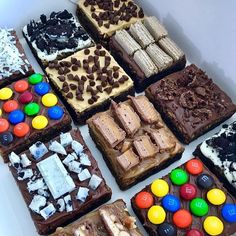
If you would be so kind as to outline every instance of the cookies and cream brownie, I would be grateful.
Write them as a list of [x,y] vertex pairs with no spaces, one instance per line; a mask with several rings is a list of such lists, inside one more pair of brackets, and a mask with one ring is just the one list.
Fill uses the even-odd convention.
[[40,64],[43,68],[47,66],[50,61],[55,60],[61,59],[66,57],[81,49],[89,47],[93,45],[93,41],[84,29],[80,24],[78,20],[70,13],[66,10],[58,12],[53,12],[48,16],[42,14],[39,21],[30,20],[32,21],[23,28],[23,33],[30,47],[36,58]]
[[74,129],[69,132],[61,134],[47,143],[42,143],[40,138],[36,143],[29,147],[29,150],[23,152],[18,155],[13,152],[9,154],[10,164],[10,169],[15,179],[25,201],[29,209],[32,218],[39,234],[46,234],[54,232],[56,228],[86,213],[90,210],[109,200],[111,196],[111,190],[107,185],[100,172],[98,165],[84,141],[80,133],[79,129]]
[[171,171],[171,173],[161,179],[157,179],[137,193],[131,200],[131,204],[134,211],[150,236],[207,236],[213,236],[221,235],[228,236],[235,235],[236,229],[236,200],[235,195],[231,195],[223,186],[219,180],[198,158],[194,158],[186,163]]
[[71,118],[63,105],[59,100],[52,90],[46,78],[40,74],[32,74],[30,77],[20,80],[0,89],[0,115],[1,113],[0,122],[0,152],[5,162],[8,161],[8,154],[12,151],[18,153],[26,149],[39,138],[46,140],[55,136],[61,131],[71,129]]
[[169,74],[184,68],[186,63],[186,59],[184,54],[180,48],[170,39],[166,30],[154,16],[150,16],[138,21],[135,23],[130,25],[129,30],[123,29],[117,31],[110,39],[110,46],[111,52],[117,60],[134,81],[136,90],[140,92],[144,90],[149,85]]
[[79,19],[88,32],[91,34],[96,41],[103,44],[104,46],[108,46],[109,39],[116,31],[121,29],[128,28],[131,24],[144,17],[143,9],[136,5],[133,0],[107,0],[103,1],[99,0],[78,0],[77,14]]
[[15,30],[11,29],[6,29],[0,28],[0,87],[2,87],[15,81],[24,77],[26,77],[30,75],[34,72],[32,67],[27,59],[23,48],[16,34]]
[[233,115],[236,110],[236,106],[228,95],[222,90],[199,68],[195,65],[191,64],[181,71],[174,73],[157,82],[146,89],[146,94],[163,116],[163,118],[171,124],[176,133],[185,143],[189,143],[212,128],[216,126]]
[[75,121],[81,123],[98,111],[106,109],[110,103],[110,98],[111,98],[117,101],[124,100],[128,94],[134,94],[133,81],[128,77],[124,71],[109,53],[109,52],[100,45],[96,45],[87,49],[82,50],[62,60],[51,62],[46,70],[50,80],[53,84],[63,100],[67,105]]
[[90,134],[99,149],[100,149],[107,164],[115,176],[117,183],[121,189],[127,189],[144,178],[160,170],[181,158],[184,148],[175,137],[162,120],[160,115],[146,97],[141,95],[137,97],[131,97],[126,101],[118,104],[114,102],[112,102],[110,109],[104,112],[97,113],[87,121]]

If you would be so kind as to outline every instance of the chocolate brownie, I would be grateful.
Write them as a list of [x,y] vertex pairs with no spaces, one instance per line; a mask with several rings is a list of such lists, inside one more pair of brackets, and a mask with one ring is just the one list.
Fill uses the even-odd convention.
[[30,75],[35,72],[34,71],[27,59],[23,48],[16,34],[15,30],[11,29],[4,29],[0,28],[0,88],[5,86],[17,80]]
[[62,133],[58,136],[47,143],[40,142],[40,139],[27,150],[18,155],[13,152],[9,155],[10,163],[10,169],[18,185],[24,199],[29,209],[32,218],[39,234],[46,234],[54,232],[57,227],[62,226],[80,216],[95,208],[101,204],[107,201],[111,198],[111,190],[107,185],[100,172],[98,165],[84,141],[80,133],[79,129],[74,129],[67,133]]
[[8,86],[0,89],[0,111],[1,115],[0,120],[0,152],[5,162],[8,162],[8,154],[12,151],[18,153],[26,149],[38,139],[46,140],[55,136],[60,132],[69,130],[71,127],[71,119],[65,108],[53,92],[46,78],[45,78],[40,74],[34,74],[29,77],[15,82]]
[[110,109],[104,112],[97,113],[87,121],[89,128],[89,132],[97,146],[101,151],[105,160],[113,173],[120,188],[123,190],[128,188],[145,178],[169,165],[175,161],[181,158],[184,149],[162,120],[159,114],[145,96],[139,96],[137,97],[129,97],[129,100],[118,104],[114,102],[112,102]]
[[78,20],[70,13],[66,10],[63,11],[53,12],[47,17],[46,15],[42,14],[39,21],[30,20],[32,21],[23,28],[23,34],[29,45],[32,51],[42,68],[46,67],[50,61],[55,60],[61,59],[66,57],[81,49],[89,47],[93,45],[93,41],[80,24]]
[[108,52],[100,44],[87,49],[82,50],[63,60],[51,62],[46,70],[50,80],[58,93],[67,106],[75,121],[79,123],[84,123],[86,119],[90,117],[97,112],[105,109],[109,106],[111,98],[117,101],[124,100],[128,94],[134,94],[133,82]]
[[200,69],[194,64],[188,66],[183,70],[170,75],[150,86],[146,91],[147,96],[161,113],[166,120],[173,128],[178,136],[186,143],[190,143],[190,142],[230,117],[236,112],[236,106],[228,95],[223,91]]
[[131,24],[129,30],[122,29],[118,31],[111,37],[110,44],[111,53],[122,66],[134,81],[136,90],[139,92],[143,91],[146,87],[169,74],[184,68],[186,63],[186,59],[184,54],[180,48],[170,39],[166,30],[154,16],[150,17],[146,17],[142,20],[140,20],[133,24]]
[[223,186],[216,176],[198,159],[194,158],[183,165],[171,171],[171,173],[161,179],[154,180],[151,184],[147,186],[134,196],[131,200],[132,208],[147,231],[150,236],[160,235],[161,236],[200,236],[217,235],[226,236],[235,235],[236,229],[236,201],[235,196],[231,195]]

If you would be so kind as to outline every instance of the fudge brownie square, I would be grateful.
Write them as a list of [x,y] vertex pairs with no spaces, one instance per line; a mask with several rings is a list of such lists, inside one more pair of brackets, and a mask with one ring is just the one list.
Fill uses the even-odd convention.
[[85,28],[95,40],[97,42],[102,43],[106,47],[108,47],[109,38],[113,35],[116,30],[119,30],[124,28],[128,28],[131,24],[144,17],[143,9],[138,6],[133,0],[127,1],[113,0],[103,1],[93,0],[95,1],[87,0],[79,0],[77,7],[77,15],[79,19]]
[[171,171],[171,173],[160,179],[156,179],[149,185],[145,187],[131,199],[131,204],[134,211],[150,236],[166,235],[207,235],[223,235],[231,236],[235,235],[236,229],[236,200],[235,196],[228,193],[219,180],[198,158],[194,158],[186,163]]
[[49,17],[43,14],[40,16],[40,20],[36,21],[32,20],[23,29],[23,34],[29,45],[34,55],[43,69],[48,65],[50,61],[54,60],[58,60],[66,57],[81,49],[89,47],[93,45],[93,41],[81,25],[75,16],[66,10],[62,11],[52,12]]
[[17,80],[30,75],[35,72],[27,59],[27,58],[23,48],[16,34],[15,30],[11,29],[6,29],[0,28],[0,87],[3,87]]
[[146,89],[146,94],[163,116],[183,142],[189,143],[201,135],[205,133],[233,115],[236,110],[236,106],[228,95],[223,91],[200,69],[195,65],[191,64],[181,71],[174,73],[157,82]]
[[119,63],[121,65],[134,81],[136,91],[141,92],[151,84],[159,80],[169,74],[185,68],[186,60],[184,53],[182,51],[170,38],[167,31],[155,17],[151,16],[152,17],[146,17],[142,20],[140,20],[135,23],[130,25],[129,30],[122,29],[118,31],[110,38],[110,49],[112,54]]
[[119,186],[123,190],[128,188],[150,175],[159,171],[181,158],[184,148],[175,137],[162,120],[160,114],[156,111],[154,107],[145,96],[141,95],[137,97],[131,97],[126,101],[118,104],[113,101],[109,110],[102,112],[96,114],[87,121],[90,134],[97,146],[102,152],[104,159],[114,175]]
[[111,198],[111,190],[106,184],[99,169],[96,161],[84,141],[79,129],[74,129],[69,132],[61,134],[47,143],[43,143],[40,138],[36,143],[29,147],[29,150],[24,151],[18,155],[13,152],[9,154],[10,164],[10,169],[12,173],[30,212],[32,218],[39,234],[48,234],[54,232],[57,227],[62,226],[68,223],[98,206]]
[[236,195],[236,122],[233,122],[231,125],[224,124],[220,131],[211,137],[202,142],[196,149],[193,154],[200,157],[204,162],[221,180],[224,184],[228,191],[232,192],[232,194]]
[[97,45],[90,48],[79,51],[63,60],[51,62],[46,70],[49,77],[49,79],[68,108],[75,122],[79,123],[83,123],[96,112],[104,110],[109,106],[111,98],[117,101],[124,100],[128,94],[134,94],[133,81],[128,77],[124,71],[109,53],[109,52],[100,45]]
[[126,204],[123,200],[119,199],[112,203],[101,206],[99,209],[93,212],[89,213],[83,217],[69,225],[63,228],[61,227],[57,228],[56,232],[50,236],[58,236],[65,235],[69,236],[80,235],[89,236],[102,235],[106,236],[110,235],[114,236],[115,235],[123,235],[142,236],[142,235],[136,224],[136,219],[129,214]]
[[0,121],[0,153],[6,163],[8,160],[8,154],[12,151],[18,153],[28,148],[33,143],[39,139],[46,140],[55,136],[62,131],[65,131],[71,129],[71,119],[69,114],[52,90],[47,80],[47,78],[40,74],[32,74],[29,78],[25,78],[0,89],[0,110],[1,114]]

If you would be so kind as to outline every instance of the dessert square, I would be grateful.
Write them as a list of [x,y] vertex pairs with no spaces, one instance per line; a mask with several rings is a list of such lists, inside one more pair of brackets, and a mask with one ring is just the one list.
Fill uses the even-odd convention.
[[74,129],[69,132],[61,134],[47,143],[40,142],[41,138],[27,150],[18,155],[13,152],[9,154],[10,164],[10,169],[15,179],[23,197],[29,209],[32,218],[39,234],[48,234],[54,232],[56,228],[63,225],[95,208],[101,204],[107,201],[111,198],[111,190],[107,185],[101,174],[96,161],[84,141],[80,133],[79,129]]
[[65,235],[69,236],[80,235],[86,236],[99,235],[103,235],[105,236],[110,235],[114,236],[115,235],[123,235],[141,236],[143,235],[137,227],[136,224],[136,219],[130,215],[128,211],[125,202],[120,199],[113,202],[113,203],[101,206],[99,209],[93,212],[89,213],[83,217],[69,225],[63,228],[57,228],[56,232],[50,236],[58,236]]
[[184,54],[180,48],[171,40],[166,29],[161,24],[155,16],[149,16],[130,25],[129,29],[123,29],[116,31],[110,40],[110,48],[112,54],[134,81],[135,87],[138,92],[143,91],[146,87],[171,73],[175,72],[184,68],[186,63],[186,59]]
[[236,122],[233,122],[231,125],[224,124],[219,132],[204,141],[198,146],[194,152],[194,154],[200,157],[204,162],[221,180],[224,184],[228,191],[232,192],[232,194],[236,195]]
[[55,136],[62,131],[65,131],[71,129],[71,118],[63,105],[59,100],[52,90],[46,78],[40,74],[32,74],[29,78],[25,78],[0,89],[0,111],[1,115],[0,120],[0,153],[6,163],[8,160],[8,154],[13,151],[17,153],[21,152],[26,149],[39,138],[43,141]]
[[111,98],[117,101],[124,100],[128,94],[134,94],[133,81],[128,77],[124,71],[109,53],[109,52],[100,45],[96,45],[88,49],[81,50],[65,59],[58,61],[53,61],[46,70],[47,73],[51,82],[60,96],[67,106],[74,120],[79,123],[83,123],[87,119],[97,112],[105,109],[109,106]]
[[122,190],[126,189],[152,174],[161,170],[177,160],[181,158],[184,148],[178,141],[162,120],[160,115],[146,97],[141,95],[137,97],[131,97],[126,101],[118,104],[114,102],[112,102],[110,109],[104,112],[97,113],[87,121],[90,134],[99,149],[102,153],[105,161],[116,179],[117,183]]
[[48,16],[42,14],[39,21],[31,20],[23,29],[23,34],[29,45],[34,55],[43,69],[48,66],[49,62],[54,60],[58,60],[66,57],[81,49],[89,47],[93,45],[93,41],[81,25],[75,16],[66,10],[63,11],[53,12]]
[[236,110],[236,106],[228,95],[222,90],[200,69],[195,65],[191,64],[181,71],[174,73],[157,82],[146,89],[146,94],[163,116],[163,117],[173,128],[173,129],[183,142],[189,143],[201,135],[205,133],[233,115]]
[[157,179],[137,193],[131,200],[131,204],[134,211],[150,236],[154,236],[161,235],[166,236],[173,235],[223,235],[231,236],[235,235],[236,229],[236,200],[234,196],[227,192],[223,185],[219,180],[198,158],[194,158],[186,163],[171,171],[171,173],[161,179]]
[[78,1],[77,10],[77,15],[79,19],[85,28],[96,41],[103,44],[106,48],[108,46],[109,38],[113,35],[115,31],[120,29],[127,28],[133,23],[140,19],[144,17],[143,9],[138,6],[133,0],[126,1],[120,0],[110,0],[106,1],[92,0],[82,0]]
[[31,75],[34,71],[28,60],[26,56],[23,48],[16,34],[15,30],[11,29],[6,29],[0,28],[0,87],[2,87],[7,85],[17,80],[27,76]]

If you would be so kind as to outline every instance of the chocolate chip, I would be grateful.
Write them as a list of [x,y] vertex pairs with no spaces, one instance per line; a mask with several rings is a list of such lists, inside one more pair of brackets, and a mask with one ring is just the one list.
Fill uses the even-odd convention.
[[112,92],[112,87],[108,87],[104,89],[105,93],[106,91],[108,95],[109,94]]
[[54,63],[50,62],[48,66],[50,69],[54,69],[55,65],[54,67]]
[[93,90],[91,86],[89,85],[87,85],[86,92],[91,92]]
[[78,59],[75,63],[75,65],[78,65],[76,66],[81,67],[81,63]]
[[105,50],[101,50],[100,52],[100,56],[105,56],[106,55],[106,51]]
[[70,71],[70,69],[66,67],[65,66],[64,73],[64,74],[68,74]]
[[88,62],[93,62],[94,60],[94,58],[91,54],[88,58]]
[[91,97],[89,100],[88,98],[88,102],[91,106],[94,102],[94,101]]
[[108,80],[108,82],[111,86],[112,85],[114,84],[114,80],[112,78]]
[[102,45],[101,44],[97,44],[96,49],[100,49],[98,50],[102,49]]
[[90,11],[93,12],[95,11],[95,7],[93,6],[91,6]]
[[71,63],[74,64],[77,62],[77,59],[73,57],[71,57]]
[[100,97],[97,95],[93,95],[92,98],[94,101],[95,103]]
[[74,79],[74,75],[72,74],[68,74],[67,77],[68,80],[73,80]]
[[98,23],[99,27],[103,26],[103,21],[102,20],[98,20]]
[[61,82],[64,82],[65,80],[65,76],[61,75],[57,77]]
[[89,66],[86,70],[87,73],[90,74],[92,73],[92,68],[90,67]]
[[72,71],[77,71],[78,70],[78,66],[77,65],[73,65],[72,67]]
[[120,67],[118,66],[113,66],[113,70],[116,71],[118,71]]
[[84,63],[83,66],[83,67],[86,71],[89,67],[89,64],[88,63]]
[[113,77],[116,78],[120,77],[119,76],[119,72],[117,71],[113,73]]
[[96,49],[94,52],[95,55],[100,56],[100,50]]
[[91,81],[89,82],[90,86],[95,86],[96,83],[93,81]]
[[143,18],[144,17],[144,13],[142,8],[141,8],[138,13],[139,18]]
[[87,78],[91,80],[94,80],[94,75],[93,74],[89,74],[88,76],[87,74]]
[[73,93],[71,92],[70,92],[66,94],[66,97],[70,99],[74,98],[73,97]]
[[71,67],[72,63],[68,61],[65,61],[64,63],[66,67]]
[[76,81],[80,81],[80,79],[78,75],[75,75],[73,80]]
[[104,91],[102,90],[102,86],[101,85],[97,85],[96,88],[99,92],[100,92]]
[[112,87],[114,88],[118,88],[119,86],[119,82],[117,81],[115,82],[114,83]]
[[121,85],[122,84],[125,82],[124,78],[121,77],[118,81]]
[[83,81],[87,81],[87,77],[83,75],[82,77],[81,75],[81,80]]
[[82,93],[84,90],[84,85],[83,84],[79,84],[78,86],[78,90]]
[[65,74],[64,73],[64,70],[61,66],[58,70],[58,74],[61,75]]
[[125,81],[129,80],[129,77],[125,75],[124,74],[121,78],[125,79],[123,80]]
[[103,81],[101,83],[102,87],[106,87],[107,86],[107,82]]
[[92,71],[93,73],[97,71],[97,69],[96,65],[93,65],[92,67]]
[[71,90],[76,90],[77,88],[78,87],[74,84],[70,84],[69,86]]
[[97,17],[96,13],[93,12],[91,15],[91,16],[93,19],[97,19],[98,15]]
[[69,90],[69,86],[64,86],[62,89],[63,92],[65,93],[69,92],[70,88]]

